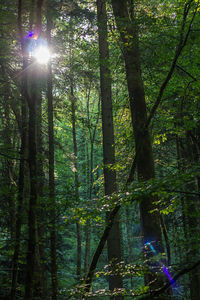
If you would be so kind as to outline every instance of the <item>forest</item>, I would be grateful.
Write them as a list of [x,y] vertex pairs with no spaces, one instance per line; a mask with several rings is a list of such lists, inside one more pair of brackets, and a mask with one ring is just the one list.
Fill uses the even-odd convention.
[[84,300],[88,299],[105,300],[152,300],[200,300],[200,82],[200,4],[198,0],[0,0],[0,231],[0,300]]

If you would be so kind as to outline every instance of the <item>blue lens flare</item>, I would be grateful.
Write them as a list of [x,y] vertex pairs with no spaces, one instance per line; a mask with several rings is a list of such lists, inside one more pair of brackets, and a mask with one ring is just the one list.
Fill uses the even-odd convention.
[[163,268],[163,269],[164,272],[167,276],[172,284],[176,283],[175,282],[173,278],[171,276],[167,268],[166,267],[165,265]]
[[155,249],[151,243],[152,242],[146,242],[145,245],[146,247],[150,247],[151,251],[155,254],[156,254],[156,250]]
[[37,40],[38,38],[38,34],[33,31],[29,31],[26,37],[26,39],[32,39]]
[[[166,266],[164,266],[162,262],[158,263],[162,266],[162,269],[165,274],[173,285],[175,284],[175,282],[171,275],[170,274]],[[152,253],[156,255],[157,253],[155,249],[152,244],[152,242],[146,242],[145,245],[145,247],[149,247],[152,252]]]

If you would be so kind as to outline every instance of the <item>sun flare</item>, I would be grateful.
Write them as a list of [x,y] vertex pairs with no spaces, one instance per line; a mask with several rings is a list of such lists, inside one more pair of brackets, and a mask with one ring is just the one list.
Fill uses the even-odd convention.
[[51,56],[50,52],[48,48],[43,46],[41,46],[35,50],[33,54],[33,55],[36,59],[38,63],[43,64],[47,64]]

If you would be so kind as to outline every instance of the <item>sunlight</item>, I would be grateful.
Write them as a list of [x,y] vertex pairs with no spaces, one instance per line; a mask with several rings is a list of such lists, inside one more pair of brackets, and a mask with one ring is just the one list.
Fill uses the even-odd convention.
[[45,46],[39,46],[38,49],[37,47],[33,53],[33,56],[36,58],[37,62],[41,64],[45,64],[48,63],[49,60],[51,56],[49,49]]

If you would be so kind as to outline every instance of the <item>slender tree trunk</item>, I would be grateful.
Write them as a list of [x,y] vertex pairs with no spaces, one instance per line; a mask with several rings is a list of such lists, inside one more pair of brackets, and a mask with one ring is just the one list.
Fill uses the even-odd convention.
[[[51,250],[51,273],[52,295],[52,300],[58,300],[58,290],[57,267],[56,243],[56,212],[55,189],[54,166],[54,124],[53,119],[54,121],[53,114],[53,96],[52,92],[53,88],[52,81],[52,72],[51,61],[49,61],[48,66],[47,88],[48,110],[48,126],[49,148],[49,199],[51,210],[50,208],[51,230],[50,234]],[[47,32],[48,46],[51,47],[51,34],[52,22],[48,13],[47,16]]]
[[[16,220],[15,237],[15,241],[13,258],[12,263],[12,275],[11,294],[10,298],[11,300],[15,300],[16,298],[17,279],[18,273],[18,262],[20,250],[20,241],[21,235],[22,217],[23,208],[24,188],[25,166],[25,159],[27,139],[27,106],[25,100],[25,93],[23,93],[22,96],[22,102],[21,106],[22,106],[21,112],[22,120],[21,137],[20,158],[19,172],[18,179],[18,183],[17,204]],[[24,82],[24,88],[22,89],[25,89],[26,84]]]
[[[91,84],[90,84],[87,97],[87,118],[86,137],[86,151],[87,163],[88,161],[86,173],[88,183],[87,188],[88,186],[87,193],[87,197],[90,201],[92,198],[92,194],[93,176],[93,172],[92,174],[93,166],[93,141],[91,141],[91,132],[90,115],[89,106],[90,94]],[[89,265],[90,253],[91,227],[90,220],[86,220],[85,233],[85,252],[84,269],[84,273],[86,274],[88,270]],[[89,156],[88,137],[88,131],[89,129],[90,145],[90,158]]]
[[[25,58],[24,47],[23,42],[22,42],[21,46],[22,51],[23,63],[23,70],[22,91],[21,116],[22,120],[21,127],[21,141],[20,156],[20,160],[18,180],[18,186],[17,205],[16,220],[15,241],[13,258],[12,263],[12,276],[11,291],[10,300],[15,300],[16,298],[17,279],[18,275],[18,262],[20,250],[20,243],[21,233],[22,219],[23,203],[24,193],[25,161],[25,157],[27,142],[27,106],[26,102],[27,98],[27,82],[26,71],[27,63]],[[20,39],[23,41],[21,11],[22,13],[21,0],[19,0],[18,5],[18,28]]]
[[[129,207],[127,207],[125,208],[126,220],[126,227],[127,243],[127,247],[126,247],[128,251],[128,256],[130,264],[131,263],[133,263],[133,252],[131,240],[132,240],[132,233],[130,227],[131,226],[130,223],[130,211]],[[131,287],[132,288],[133,286],[133,277],[132,275],[130,279]]]
[[[88,270],[89,264],[90,255],[91,241],[91,225],[90,220],[88,220],[86,221],[85,230],[85,249],[84,268],[84,273],[86,274]],[[92,148],[91,146],[90,159],[89,158],[88,140],[88,136],[87,127],[86,129],[86,156],[87,164],[86,173],[85,175],[87,179],[87,197],[90,201],[92,196],[91,183],[91,167],[92,161],[91,157],[93,157]],[[89,165],[90,162],[90,167]]]
[[[106,6],[105,0],[97,0],[97,15],[98,25],[99,47],[100,69],[101,100],[102,102],[102,119],[103,141],[103,152],[104,174],[104,185],[105,195],[110,195],[117,190],[116,181],[116,173],[114,169],[113,169],[115,161],[114,134],[113,122],[112,107],[111,82],[111,78],[109,66],[109,51],[108,46]],[[120,232],[119,217],[117,216],[115,220],[107,240],[108,258],[111,268],[115,269],[117,263],[121,262],[121,245]],[[119,275],[113,275],[109,277],[109,287],[111,291],[118,289],[123,288],[123,283],[122,278],[119,273]],[[110,300],[111,299],[123,299],[123,296],[111,296]],[[107,218],[109,218],[109,213],[107,213]]]
[[[69,52],[70,58],[70,92],[71,110],[72,130],[73,143],[74,159],[74,167],[75,171],[74,175],[75,181],[75,196],[76,204],[79,203],[80,198],[79,195],[79,185],[78,170],[77,157],[78,151],[77,147],[76,128],[76,100],[74,94],[74,88],[73,67],[73,55],[74,57],[73,50],[73,43],[74,45],[73,36],[73,21],[71,16],[70,19],[70,24],[69,22],[70,30],[70,54]],[[77,244],[77,276],[79,280],[80,278],[81,273],[82,253],[82,247],[81,242],[82,244],[81,231],[81,227],[78,221],[76,221]]]
[[[90,118],[90,109],[89,105],[90,99],[90,95],[91,83],[90,85],[87,97],[87,123],[89,131],[90,147],[90,158],[89,160],[88,141],[87,142],[87,153],[88,169],[87,173],[88,179],[88,186],[89,184],[88,193],[88,197],[91,202],[92,198],[92,195],[94,179],[93,169],[94,165],[93,166],[94,156],[94,145],[96,133],[97,126],[99,121],[100,109],[100,98],[99,96],[98,108],[98,112],[95,124],[93,129],[92,131],[92,126]],[[84,273],[86,274],[87,270],[88,272],[90,253],[90,247],[91,231],[91,227],[90,220],[87,220],[85,233],[86,239],[85,260]]]
[[[15,203],[14,198],[12,193],[13,187],[15,183],[13,179],[13,163],[11,159],[7,158],[5,158],[2,163],[3,171],[3,184],[6,188],[5,199],[3,200],[7,203],[8,209],[9,218],[8,219],[8,226],[10,233],[11,239],[13,239],[15,234]],[[3,98],[3,102],[2,109],[3,107],[2,129],[2,139],[6,149],[11,150],[13,147],[11,131],[12,131],[12,126],[10,116],[10,103],[13,99],[10,99],[10,88],[8,83],[7,83],[4,94]],[[2,75],[6,83],[8,80],[6,74],[3,60],[0,65],[1,67]],[[19,130],[21,129],[20,127]]]
[[[80,202],[79,201],[79,183],[78,174],[77,155],[78,153],[77,148],[76,129],[76,125],[75,106],[75,102],[76,100],[74,96],[73,79],[71,73],[70,84],[70,89],[71,91],[70,96],[71,102],[72,122],[72,128],[73,142],[74,158],[74,162],[75,174],[74,172],[75,180],[75,195],[76,203]],[[77,242],[77,274],[78,278],[80,278],[81,272],[81,259],[82,253],[81,240],[81,232],[80,225],[78,221],[76,221]]]

